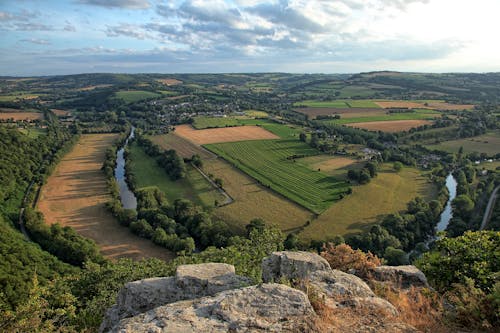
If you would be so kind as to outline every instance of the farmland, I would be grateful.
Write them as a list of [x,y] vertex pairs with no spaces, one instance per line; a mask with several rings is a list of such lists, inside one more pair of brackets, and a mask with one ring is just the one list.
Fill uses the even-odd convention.
[[0,121],[10,120],[11,119],[15,121],[19,121],[26,120],[26,121],[39,120],[43,119],[43,113],[31,112],[0,112]]
[[154,143],[159,146],[164,150],[174,149],[181,157],[186,158],[190,158],[195,154],[199,155],[202,159],[214,157],[214,155],[205,149],[181,137],[173,132],[169,132],[171,133],[160,135],[152,136],[148,137]]
[[475,152],[484,153],[492,156],[500,153],[500,131],[490,132],[486,134],[479,136],[474,137],[455,140],[445,141],[438,144],[426,146],[431,149],[443,150],[449,152],[457,153],[461,146],[462,148],[463,146],[464,152],[468,153]]
[[235,200],[231,204],[220,207],[213,210],[213,216],[226,222],[232,230],[240,234],[245,232],[245,225],[249,223],[252,219],[261,218],[269,224],[274,224],[284,231],[292,230],[304,225],[306,221],[311,219],[312,215],[310,211],[272,191],[260,184],[256,180],[237,169],[227,162],[219,158],[204,161],[203,169],[206,173],[210,173],[223,180],[224,190]]
[[136,90],[131,90],[129,91],[120,91],[115,94],[116,98],[122,99],[125,103],[131,103],[151,98],[159,97],[160,95],[156,93],[148,91]]
[[364,162],[347,157],[337,156],[334,157],[326,155],[317,155],[315,156],[306,157],[298,160],[301,164],[308,166],[313,171],[319,170],[324,173],[334,177],[338,179],[347,179],[347,174],[348,170],[353,169],[361,169],[365,163]]
[[224,198],[217,189],[214,189],[208,181],[195,169],[189,165],[187,167],[187,174],[185,178],[173,181],[166,175],[165,170],[158,165],[155,159],[150,157],[136,144],[132,144],[129,149],[131,160],[131,169],[137,182],[138,189],[153,186],[157,186],[166,196],[171,204],[177,199],[182,198],[188,199],[200,205],[207,207],[213,207],[215,201],[223,202]]
[[175,132],[178,135],[196,144],[206,144],[224,142],[229,142],[249,140],[276,139],[278,138],[278,136],[260,127],[254,126],[232,127],[197,130],[188,125],[181,125],[176,127]]
[[321,122],[326,122],[338,124],[362,123],[373,122],[399,121],[408,120],[430,120],[440,116],[435,114],[417,113],[395,113],[393,114],[387,114],[379,116],[356,117],[348,118],[344,118],[332,120],[324,120]]
[[80,234],[95,241],[105,256],[112,259],[124,258],[131,258],[136,259],[154,257],[165,259],[171,259],[174,255],[165,249],[155,245],[148,240],[134,235],[126,228],[121,226],[106,208],[105,203],[110,199],[109,190],[107,186],[105,177],[101,170],[105,150],[109,147],[116,138],[115,134],[93,134],[83,135],[73,150],[65,156],[42,189],[38,206],[39,210],[44,214],[47,223],[59,222],[62,226],[69,226],[73,228]]
[[425,120],[392,120],[390,121],[383,121],[363,122],[359,122],[348,123],[347,126],[358,128],[366,129],[372,131],[395,132],[407,131],[409,129],[432,123],[431,121]]
[[352,234],[366,229],[377,221],[380,216],[391,213],[404,210],[407,202],[418,196],[424,197],[428,200],[432,199],[436,193],[434,187],[418,170],[411,168],[404,168],[399,174],[391,171],[389,165],[380,170],[378,176],[372,180],[369,184],[353,187],[353,193],[333,205],[329,208],[300,233],[301,239],[305,241],[313,239],[325,239],[340,235]]
[[274,140],[270,141],[247,141],[232,143],[211,144],[204,146],[257,180],[262,184],[314,212],[319,213],[326,209],[333,202],[339,200],[348,188],[347,184],[318,171],[314,172],[305,166],[295,162],[292,156],[309,156],[319,154],[316,150],[303,143],[296,140]]

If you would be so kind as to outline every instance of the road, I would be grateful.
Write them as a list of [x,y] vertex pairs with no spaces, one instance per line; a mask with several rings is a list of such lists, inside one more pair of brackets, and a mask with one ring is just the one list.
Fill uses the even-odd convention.
[[483,230],[486,226],[491,217],[491,216],[497,197],[500,186],[499,184],[493,191],[489,199],[485,212],[483,216],[483,219],[479,230]]

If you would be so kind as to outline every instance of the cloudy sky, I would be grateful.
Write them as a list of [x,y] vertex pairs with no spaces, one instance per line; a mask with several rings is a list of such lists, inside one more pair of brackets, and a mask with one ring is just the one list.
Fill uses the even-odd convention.
[[271,1],[249,0],[79,0],[54,1],[0,0],[0,75],[41,75],[98,72],[147,72],[168,73],[191,72],[267,72],[348,73],[376,70],[390,70],[436,72],[475,72],[500,71],[500,46],[498,34],[500,30],[500,0],[279,0]]

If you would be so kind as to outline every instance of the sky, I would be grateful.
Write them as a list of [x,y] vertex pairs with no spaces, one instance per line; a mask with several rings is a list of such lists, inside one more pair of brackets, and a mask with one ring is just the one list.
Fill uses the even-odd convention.
[[124,73],[193,73],[248,72],[335,73],[350,73],[383,70],[393,70],[410,72],[500,72],[500,46],[498,34],[500,30],[500,0],[277,0],[273,1],[243,0],[64,0],[57,1],[0,0],[0,76],[21,76],[67,74],[101,72]]

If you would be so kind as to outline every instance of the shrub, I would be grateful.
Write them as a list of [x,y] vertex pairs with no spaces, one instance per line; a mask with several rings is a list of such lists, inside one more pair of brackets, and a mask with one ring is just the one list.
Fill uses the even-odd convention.
[[348,244],[333,245],[331,242],[323,245],[320,255],[328,261],[332,269],[337,269],[346,272],[353,269],[356,270],[356,275],[363,277],[368,277],[372,269],[381,265],[381,260],[376,256],[369,252],[365,253],[360,250],[354,250]]

